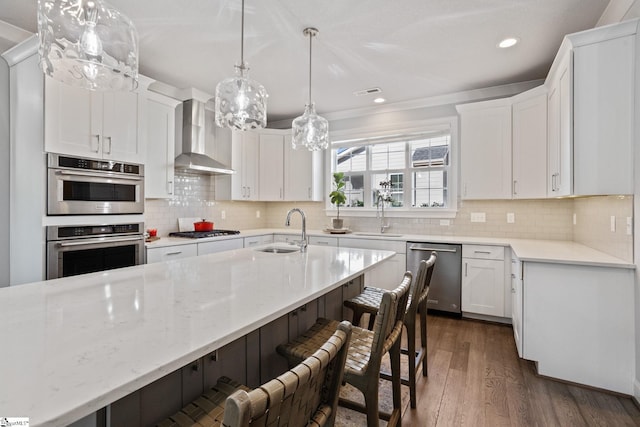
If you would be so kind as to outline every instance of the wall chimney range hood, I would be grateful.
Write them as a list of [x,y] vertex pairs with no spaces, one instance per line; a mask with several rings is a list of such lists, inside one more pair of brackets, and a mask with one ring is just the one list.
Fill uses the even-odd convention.
[[175,158],[175,168],[181,169],[185,169],[212,174],[231,174],[236,173],[231,168],[210,157],[205,154],[205,103],[194,99],[190,99],[183,102],[182,107],[183,112],[182,117],[182,145],[181,153]]

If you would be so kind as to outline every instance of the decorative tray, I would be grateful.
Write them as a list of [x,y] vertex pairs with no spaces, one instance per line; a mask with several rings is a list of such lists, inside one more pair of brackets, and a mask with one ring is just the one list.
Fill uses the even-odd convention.
[[347,228],[338,229],[326,228],[325,230],[324,228],[324,232],[332,234],[346,234],[351,233],[351,230]]

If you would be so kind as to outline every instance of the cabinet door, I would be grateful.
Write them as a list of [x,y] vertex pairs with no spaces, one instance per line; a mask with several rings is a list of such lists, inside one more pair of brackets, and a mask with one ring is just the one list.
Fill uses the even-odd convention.
[[466,105],[458,106],[461,120],[461,157],[462,195],[464,199],[511,199],[512,184],[511,165],[511,109],[510,100],[487,101],[468,106]]
[[179,245],[156,248],[146,248],[146,263],[152,263],[177,259],[193,256],[197,256],[198,253],[197,244],[188,244],[184,245]]
[[71,155],[75,155],[87,157],[100,158],[103,144],[102,133],[102,94],[71,86],[55,81],[49,77],[45,77],[45,112],[44,116],[45,128],[45,151]]
[[574,172],[573,195],[583,195],[633,194],[633,162],[634,96],[635,34],[575,48],[573,58],[573,80]]
[[246,383],[246,337],[242,337],[210,354],[201,359],[203,363],[203,386],[204,390],[208,390],[215,385],[219,377],[226,376],[244,384]]
[[553,79],[550,84],[548,102],[548,188],[547,195],[553,197],[570,195],[573,187],[573,147],[572,136],[573,132],[572,117],[572,81],[571,52],[567,52],[562,59]]
[[556,182],[559,173],[560,145],[560,99],[559,82],[555,81],[551,83],[548,95],[548,125],[547,152],[548,156],[547,165],[547,194],[550,198],[559,195]]
[[172,198],[174,194],[175,126],[175,107],[150,99],[147,103],[147,131],[146,135],[148,148],[146,152],[145,173],[145,198]]
[[522,285],[523,287],[522,278],[522,265],[518,258],[513,257],[511,261],[512,266],[511,277],[512,316],[512,323],[515,341],[519,357],[522,357],[523,353],[522,342],[523,344],[522,335],[523,330],[522,326],[523,292]]
[[259,134],[252,132],[244,132],[243,139],[243,155],[242,174],[244,178],[243,186],[245,187],[245,195],[244,200],[258,200],[260,187],[259,184]]
[[337,237],[311,236],[309,238],[309,244],[316,245],[326,246],[337,247],[338,245],[338,239]]
[[547,95],[544,91],[532,98],[514,102],[512,109],[513,138],[512,145],[513,186],[512,193],[514,199],[546,198],[547,192],[547,185],[546,180],[547,170],[546,166],[547,160]]
[[322,167],[323,162],[322,153],[318,151],[312,152],[303,148],[297,149],[293,149],[290,142],[290,138],[285,138],[284,161],[284,188],[285,200],[292,201],[322,201],[324,196],[322,190],[322,183],[324,174]]
[[205,242],[197,244],[198,250],[198,256],[214,253],[243,248],[244,243],[242,238],[237,238],[233,239],[216,241]]
[[285,358],[276,353],[276,347],[280,344],[286,344],[289,340],[289,315],[285,315],[260,328],[260,382],[264,383],[272,379],[285,372],[289,368]]
[[504,261],[485,259],[481,259],[463,258],[462,287],[461,291],[462,311],[465,312],[504,317]]
[[182,407],[193,401],[203,393],[203,359],[201,358],[180,369],[181,370],[182,382]]
[[284,139],[283,135],[277,134],[259,134],[259,199],[263,201],[280,201],[284,199]]
[[138,94],[134,92],[129,92],[121,91],[119,92],[108,92],[103,94],[103,125],[102,129],[103,144],[102,153],[104,158],[131,162],[142,163],[144,160],[143,144],[138,135],[140,120],[139,114],[141,108]]

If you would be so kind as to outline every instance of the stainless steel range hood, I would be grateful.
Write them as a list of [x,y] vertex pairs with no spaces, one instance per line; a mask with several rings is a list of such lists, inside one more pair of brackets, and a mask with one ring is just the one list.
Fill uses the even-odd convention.
[[194,99],[183,101],[182,108],[183,112],[182,117],[182,148],[181,153],[175,158],[175,167],[213,174],[231,174],[235,173],[231,168],[210,157],[205,154],[205,103]]

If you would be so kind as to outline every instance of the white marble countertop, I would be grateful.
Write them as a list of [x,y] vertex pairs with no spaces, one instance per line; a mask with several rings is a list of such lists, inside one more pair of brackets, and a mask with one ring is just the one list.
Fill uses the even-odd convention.
[[[310,236],[330,236],[345,239],[353,238],[398,241],[493,245],[510,247],[521,261],[586,265],[635,269],[634,264],[578,243],[570,241],[562,241],[506,238],[459,236],[447,236],[412,234],[398,234],[388,233],[382,236],[378,233],[354,232],[347,234],[331,234],[318,230],[310,230],[306,233]],[[267,234],[284,234],[299,235],[299,229],[289,228],[291,229],[265,229],[243,230],[239,235],[200,239],[192,239],[164,237],[155,242],[147,243],[148,248],[187,244],[233,238],[249,237]]]
[[2,416],[30,417],[31,425],[65,425],[83,417],[242,336],[345,283],[395,253],[387,251],[310,246],[306,253],[272,254],[243,249],[5,288],[0,288],[0,305],[2,312],[0,339],[3,351],[0,357],[0,411]]

